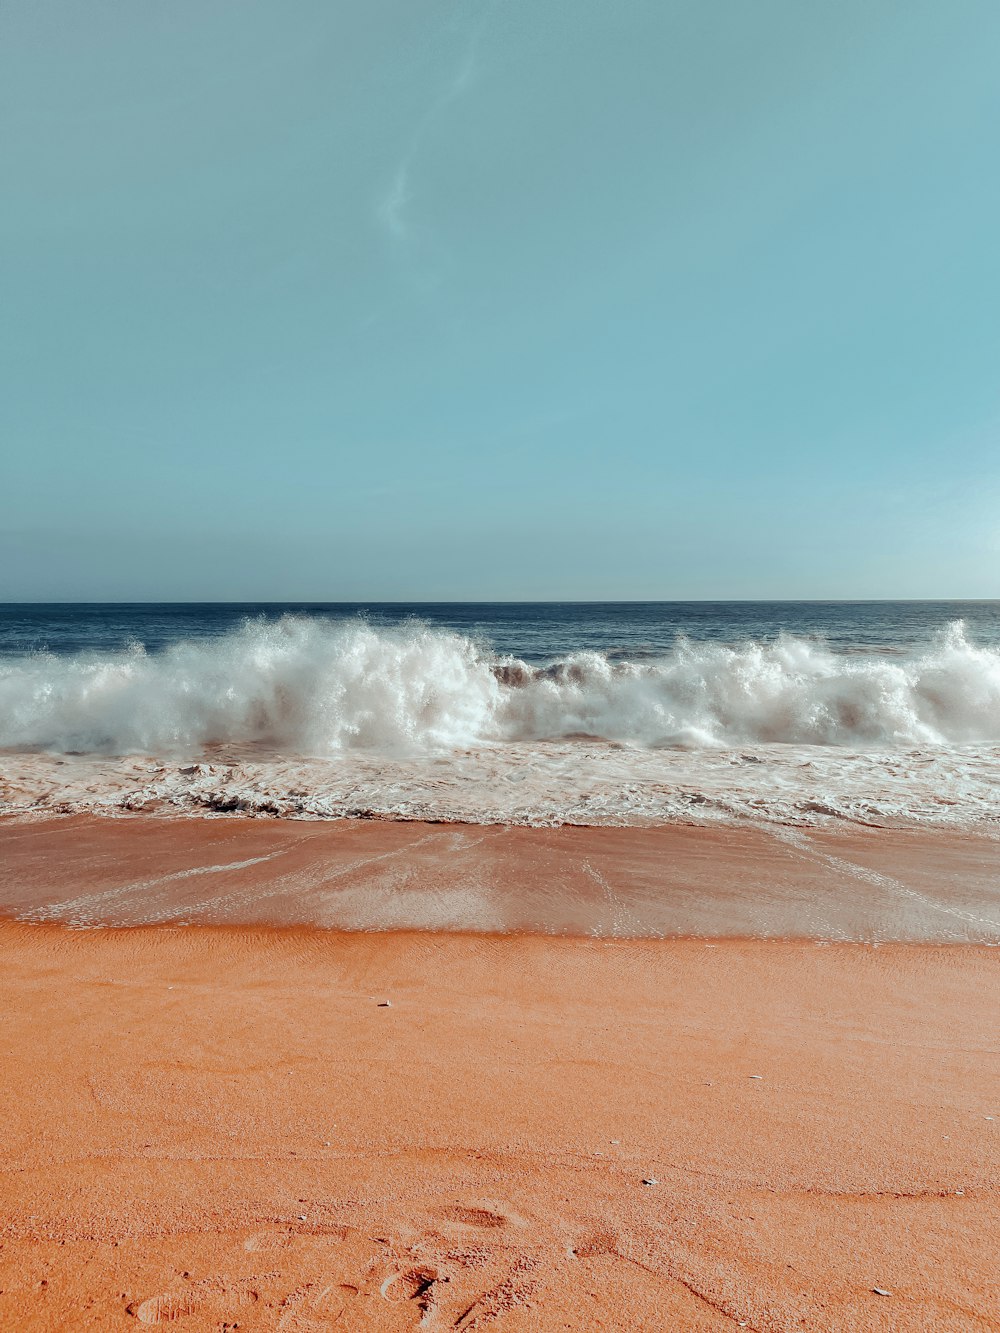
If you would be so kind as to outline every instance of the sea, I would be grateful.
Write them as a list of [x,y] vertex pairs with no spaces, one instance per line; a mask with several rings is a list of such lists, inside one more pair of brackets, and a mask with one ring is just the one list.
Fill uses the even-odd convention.
[[27,816],[84,811],[312,819],[351,817],[540,825],[576,824],[743,823],[794,826],[846,824],[1000,829],[1000,602],[795,602],[83,604],[0,605],[0,812]]

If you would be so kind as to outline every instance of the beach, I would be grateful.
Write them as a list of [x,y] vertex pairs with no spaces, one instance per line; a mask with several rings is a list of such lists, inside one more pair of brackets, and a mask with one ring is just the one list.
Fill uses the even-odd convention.
[[0,1333],[528,1333],[1000,1333],[1000,458],[997,398],[1000,4],[458,2],[139,4],[6,0],[0,22],[0,432]]
[[[754,830],[528,829],[137,817],[4,821],[0,1050],[0,1328],[101,1330],[170,1322],[191,1330],[458,1329],[996,1329],[1000,1169],[997,953],[982,942],[940,942],[940,928],[975,939],[995,907],[987,891],[996,845],[881,830],[814,846],[810,857]],[[850,941],[819,937],[824,875],[843,901],[845,862],[866,870],[838,924]],[[675,909],[671,938],[651,938],[647,919],[656,893]],[[400,924],[362,922],[387,896],[388,872]],[[762,898],[755,929],[741,925],[742,903]],[[495,915],[472,932],[458,918],[489,909]],[[479,886],[456,907],[459,882]]]

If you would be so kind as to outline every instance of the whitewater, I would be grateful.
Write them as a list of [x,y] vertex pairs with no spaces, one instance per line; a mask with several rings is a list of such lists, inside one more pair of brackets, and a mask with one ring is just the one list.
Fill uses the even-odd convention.
[[630,653],[583,649],[535,660],[499,651],[483,637],[409,619],[400,624],[283,614],[249,619],[216,635],[178,639],[153,652],[142,646],[14,653],[0,658],[0,811],[7,813],[152,810],[315,818],[352,816],[546,824],[753,821],[797,825],[836,821],[988,827],[1000,819],[1000,651],[956,620],[906,649],[886,643],[839,652],[816,636],[790,633],[731,642],[676,636],[668,647]]

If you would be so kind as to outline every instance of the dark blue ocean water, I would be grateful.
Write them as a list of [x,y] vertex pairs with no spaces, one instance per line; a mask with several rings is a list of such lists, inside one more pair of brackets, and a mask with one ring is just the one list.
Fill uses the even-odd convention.
[[85,651],[121,650],[137,643],[153,654],[180,640],[204,640],[220,636],[249,620],[294,615],[335,621],[363,617],[377,625],[397,625],[417,620],[471,636],[500,652],[539,663],[579,650],[601,651],[616,659],[655,656],[672,647],[680,635],[697,642],[771,641],[783,633],[821,640],[835,652],[904,652],[927,645],[949,622],[964,620],[969,640],[984,646],[1000,646],[1000,601],[899,602],[659,602],[603,603],[364,603],[12,604],[0,605],[0,657],[39,652],[67,655]]

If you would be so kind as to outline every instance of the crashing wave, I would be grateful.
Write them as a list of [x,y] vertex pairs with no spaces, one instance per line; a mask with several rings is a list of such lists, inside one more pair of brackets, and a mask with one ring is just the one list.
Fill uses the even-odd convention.
[[142,651],[64,656],[39,654],[0,661],[0,747],[75,752],[197,752],[207,745],[262,743],[290,753],[320,756],[355,750],[416,754],[497,743],[595,737],[642,746],[722,747],[782,743],[853,747],[1000,742],[1000,651],[971,644],[960,621],[948,626],[924,651],[896,658],[877,653],[840,656],[816,641],[789,636],[768,643],[712,644],[679,639],[671,651],[657,658],[617,661],[589,651],[540,667],[497,655],[470,638],[416,624],[396,630],[286,616],[278,621],[253,621],[217,639],[179,642],[158,655]]

